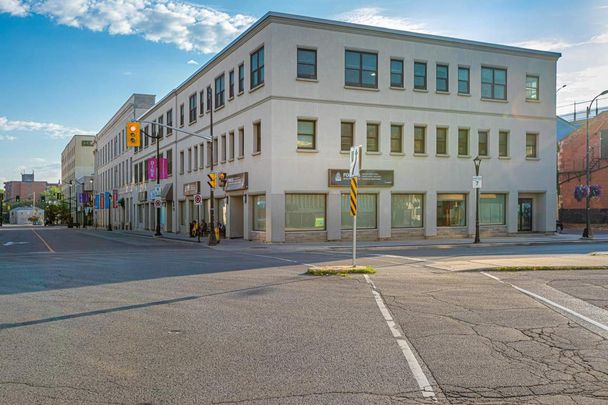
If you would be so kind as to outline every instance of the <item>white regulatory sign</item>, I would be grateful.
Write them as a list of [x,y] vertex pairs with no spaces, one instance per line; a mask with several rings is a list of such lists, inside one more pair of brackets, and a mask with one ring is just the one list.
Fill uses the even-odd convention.
[[473,189],[478,189],[482,188],[482,176],[473,176],[472,181],[472,185]]
[[154,201],[154,207],[157,208],[161,208],[162,204],[162,202],[161,198],[155,198]]
[[351,147],[350,152],[350,162],[349,173],[350,177],[360,177],[361,161],[361,150],[363,146],[360,145]]
[[202,196],[200,194],[196,194],[195,196],[194,194],[194,204],[198,206],[202,205]]

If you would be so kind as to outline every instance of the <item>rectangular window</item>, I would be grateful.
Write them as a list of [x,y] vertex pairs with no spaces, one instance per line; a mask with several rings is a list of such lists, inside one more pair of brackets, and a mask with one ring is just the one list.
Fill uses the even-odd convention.
[[437,226],[441,227],[462,226],[466,226],[466,194],[437,194]]
[[459,67],[458,70],[458,93],[463,94],[470,94],[470,69],[467,67]]
[[392,124],[391,127],[391,147],[390,151],[393,153],[403,153],[403,125]]
[[214,138],[213,141],[213,161],[214,165],[217,165],[219,156],[219,145],[218,138]]
[[326,216],[326,196],[323,194],[285,194],[285,231],[325,230]]
[[[357,229],[375,229],[377,226],[377,198],[376,194],[364,194],[360,193],[357,197]],[[353,218],[350,214],[350,194],[341,194],[341,229],[352,229],[353,225]]]
[[421,126],[415,126],[414,131],[414,153],[422,154],[426,153],[426,128]]
[[250,55],[250,88],[252,89],[264,83],[264,47],[262,47]]
[[317,51],[315,50],[297,48],[297,78],[317,79]]
[[199,162],[198,163],[199,156],[198,149],[198,145],[195,145],[193,149],[193,158],[194,162],[193,165],[193,169],[194,171],[198,170]]
[[192,170],[192,149],[190,148],[188,148],[187,153],[187,164],[188,172],[189,174]]
[[172,169],[173,163],[172,150],[170,149],[166,151],[167,167],[167,172],[168,176],[172,176]]
[[539,76],[527,75],[526,78],[526,98],[529,100],[539,100]]
[[499,134],[499,156],[502,157],[508,157],[509,155],[508,149],[509,143],[509,132],[507,131],[500,131]]
[[487,67],[482,67],[481,72],[481,94],[482,98],[493,99],[506,100],[507,96],[506,86],[507,80],[507,73],[506,69],[493,68]]
[[164,119],[164,118],[162,115],[158,117],[158,122],[159,124],[157,134],[158,137],[161,138],[164,136],[164,126],[162,126]]
[[487,225],[504,225],[505,223],[506,203],[505,205],[506,198],[505,194],[482,194],[480,196],[480,224]]
[[226,161],[227,151],[226,135],[224,133],[221,137],[221,156],[222,158],[221,162],[223,163]]
[[482,156],[485,157],[489,156],[489,152],[488,141],[489,136],[488,131],[478,131],[478,156]]
[[462,129],[458,129],[458,155],[461,156],[468,156],[469,154],[469,131],[468,129],[464,129],[460,128]]
[[179,174],[183,174],[184,172],[184,168],[185,164],[184,159],[184,151],[180,151],[180,157],[179,168],[180,166]]
[[368,123],[367,125],[366,148],[367,152],[379,152],[379,124],[374,124]]
[[397,59],[391,59],[390,64],[390,87],[404,88],[404,65],[403,60]]
[[231,70],[229,73],[229,98],[233,98],[234,96],[234,84],[235,86],[234,79],[234,70]]
[[526,133],[526,157],[529,158],[536,158],[537,156],[537,134],[530,133]]
[[436,64],[436,91],[447,92],[449,91],[449,69],[448,65],[440,64]]
[[439,155],[446,155],[448,154],[447,143],[447,139],[448,129],[444,127],[440,127],[436,128],[436,154]]
[[377,54],[364,52],[352,51],[347,50],[345,53],[345,85],[350,86],[360,87],[377,88],[377,82],[378,78],[377,71]]
[[427,88],[427,66],[426,62],[414,62],[414,89],[424,90],[428,89]]
[[207,110],[208,112],[211,111],[212,105],[212,90],[211,86],[208,86],[206,90],[207,98]]
[[316,146],[316,122],[313,120],[297,120],[297,149],[305,149],[314,150]]
[[244,149],[245,151],[244,145],[245,139],[244,134],[244,130],[243,128],[239,128],[238,132],[239,140],[239,156],[240,158],[244,157]]
[[254,153],[261,153],[261,124],[262,123],[258,122],[253,124],[253,132],[254,140],[253,144],[254,148]]
[[184,126],[184,106],[183,102],[180,106],[180,118],[179,122],[181,128],[182,127]]
[[608,159],[608,130],[600,130],[600,158],[603,159]]
[[199,168],[202,169],[203,169],[204,165],[204,143],[201,143],[199,146]]
[[137,164],[135,164],[134,171],[134,182],[137,183],[138,183],[139,179],[139,165]]
[[172,109],[171,109],[167,111],[166,116],[166,125],[168,126],[167,129],[167,136],[171,135],[173,131],[172,127],[173,127],[172,113]]
[[391,199],[391,228],[419,228],[423,226],[423,212],[424,208],[423,199],[423,194],[392,194]]
[[207,143],[207,162],[206,167],[210,167],[212,158],[211,160],[212,155],[211,150],[212,152],[212,143],[213,142],[209,141]]
[[224,105],[225,101],[225,97],[224,80],[225,75],[223,73],[222,75],[216,78],[215,81],[215,108],[218,108]]
[[205,98],[203,89],[199,93],[199,115],[201,115],[202,116],[204,112],[204,98]]
[[253,225],[252,227],[254,231],[266,231],[266,200],[265,195],[258,195],[252,196],[253,212]]
[[239,93],[243,93],[244,91],[244,87],[245,73],[244,64],[240,64],[238,67],[238,89]]
[[232,160],[234,159],[235,155],[235,138],[234,131],[233,131],[229,133],[229,159]]
[[341,151],[350,151],[350,149],[354,144],[354,123],[350,122],[341,122]]
[[[146,149],[149,145],[149,140],[150,140],[149,136],[144,136],[144,146]],[[150,129],[148,125],[147,124],[144,130],[144,133],[148,135],[150,134]],[[109,150],[107,150],[108,153],[107,154],[109,158]]]
[[[157,130],[157,126],[154,120],[151,126],[151,143],[153,146],[156,142]],[[116,146],[116,144],[114,141],[114,146]],[[114,152],[115,154],[115,149],[117,148],[114,148]]]
[[196,93],[193,94],[189,96],[189,123],[191,124],[196,121],[197,111],[197,104]]

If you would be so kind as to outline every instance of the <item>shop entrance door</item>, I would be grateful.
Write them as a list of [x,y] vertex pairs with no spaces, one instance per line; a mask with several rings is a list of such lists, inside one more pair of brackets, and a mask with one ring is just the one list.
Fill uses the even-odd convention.
[[518,201],[519,208],[518,213],[519,222],[518,220],[518,231],[523,232],[531,232],[533,229],[533,218],[532,214],[533,210],[533,200],[528,198],[520,198]]

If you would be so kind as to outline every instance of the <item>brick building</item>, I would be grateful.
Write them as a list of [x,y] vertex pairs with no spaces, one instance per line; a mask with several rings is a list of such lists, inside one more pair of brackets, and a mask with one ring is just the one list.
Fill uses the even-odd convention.
[[[586,126],[583,122],[580,128],[568,135],[559,143],[558,164],[559,204],[559,218],[566,223],[585,223],[585,198],[578,202],[574,196],[576,185],[586,185]],[[597,224],[608,224],[608,163],[608,112],[604,112],[589,120],[590,146],[590,157],[591,185],[599,185],[603,191],[599,198],[590,200],[591,211],[591,222]]]
[[22,201],[27,200],[32,200],[35,192],[37,201],[41,193],[42,193],[47,189],[48,183],[45,181],[34,181],[34,173],[29,174],[22,174],[22,178],[21,181],[9,181],[4,183],[5,192],[4,197],[4,201],[10,203],[15,202],[18,198]]

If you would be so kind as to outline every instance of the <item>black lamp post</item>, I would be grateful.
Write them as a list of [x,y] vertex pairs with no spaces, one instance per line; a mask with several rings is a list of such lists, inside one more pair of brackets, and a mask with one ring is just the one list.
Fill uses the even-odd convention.
[[72,188],[73,182],[71,179],[68,185],[69,191],[69,200],[68,198],[69,209],[68,228],[72,228],[73,227],[72,218]]
[[3,214],[4,194],[2,193],[0,193],[0,227],[2,227],[3,223]]
[[603,91],[592,99],[586,110],[586,186],[587,190],[585,210],[586,214],[586,227],[587,233],[583,236],[589,239],[593,237],[590,220],[590,197],[591,199],[590,190],[591,175],[590,168],[590,142],[589,123],[589,119],[591,107],[594,101],[600,96],[608,94],[608,90]]
[[[475,236],[474,243],[480,243],[480,230],[479,215],[480,193],[480,189],[478,186],[476,189],[476,209]],[[477,156],[473,161],[474,163],[476,176],[479,176],[480,165],[482,160]]]

